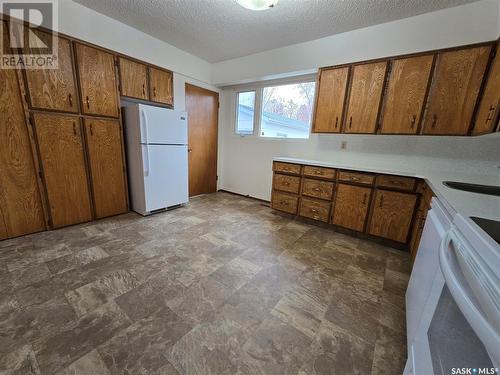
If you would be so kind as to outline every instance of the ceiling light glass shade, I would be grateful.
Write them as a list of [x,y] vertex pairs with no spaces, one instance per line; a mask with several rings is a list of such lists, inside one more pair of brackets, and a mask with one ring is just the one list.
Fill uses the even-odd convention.
[[237,3],[243,7],[252,10],[258,11],[268,9],[274,7],[278,2],[278,0],[236,0]]

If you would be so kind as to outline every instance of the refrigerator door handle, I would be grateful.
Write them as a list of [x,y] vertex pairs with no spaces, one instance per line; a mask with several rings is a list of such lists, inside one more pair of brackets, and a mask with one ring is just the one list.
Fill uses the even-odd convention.
[[144,137],[144,142],[142,142],[148,144],[148,119],[145,111],[143,110],[141,110],[141,114],[143,118],[143,121],[140,122],[141,126],[141,132]]
[[149,176],[150,170],[150,160],[149,149],[149,145],[143,145],[144,150],[143,152],[144,164],[145,164],[143,168],[144,170],[144,177],[145,177]]

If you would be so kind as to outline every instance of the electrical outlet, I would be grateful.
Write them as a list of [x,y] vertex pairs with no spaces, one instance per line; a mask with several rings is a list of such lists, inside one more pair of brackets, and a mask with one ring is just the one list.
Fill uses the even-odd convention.
[[347,141],[342,141],[341,144],[341,150],[346,150],[347,148]]

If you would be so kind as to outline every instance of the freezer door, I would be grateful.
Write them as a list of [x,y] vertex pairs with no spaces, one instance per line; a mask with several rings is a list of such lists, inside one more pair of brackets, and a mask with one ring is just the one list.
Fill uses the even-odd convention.
[[188,202],[188,155],[187,146],[163,145],[143,145],[144,175],[146,210],[148,212]]
[[139,109],[141,136],[141,143],[146,144],[169,144],[186,145],[188,141],[187,118],[187,112],[177,111],[164,108],[145,105],[139,105]]

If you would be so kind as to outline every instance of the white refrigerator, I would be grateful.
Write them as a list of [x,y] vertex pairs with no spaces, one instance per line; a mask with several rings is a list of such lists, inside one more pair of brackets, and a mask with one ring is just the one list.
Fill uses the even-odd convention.
[[188,142],[187,113],[168,109],[141,104],[134,104],[123,108],[124,115],[129,184],[132,210],[143,215],[148,215],[157,211],[188,202]]

